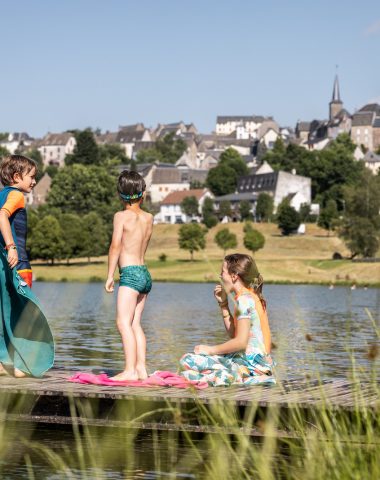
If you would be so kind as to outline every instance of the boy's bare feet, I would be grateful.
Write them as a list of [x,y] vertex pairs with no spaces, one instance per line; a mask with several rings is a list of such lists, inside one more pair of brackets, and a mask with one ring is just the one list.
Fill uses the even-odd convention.
[[139,379],[142,380],[146,379],[148,378],[148,374],[146,368],[144,367],[138,368],[140,367],[136,367],[137,374]]
[[135,381],[139,379],[138,375],[136,371],[134,372],[124,371],[112,377],[110,377],[110,380],[121,381]]
[[8,375],[9,374],[5,368],[4,367],[2,363],[0,363],[0,376],[4,375]]
[[27,376],[27,374],[20,370],[16,368],[14,368],[14,377],[17,378],[23,378]]

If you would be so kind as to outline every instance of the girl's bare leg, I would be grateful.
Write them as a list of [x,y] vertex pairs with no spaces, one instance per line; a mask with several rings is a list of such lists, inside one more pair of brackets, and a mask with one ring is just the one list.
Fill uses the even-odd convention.
[[148,376],[146,369],[146,340],[144,332],[141,326],[141,319],[142,315],[145,305],[147,294],[140,294],[138,298],[134,316],[132,326],[135,336],[137,348],[137,356],[136,369],[139,379],[146,379]]
[[137,348],[135,334],[132,328],[132,324],[134,317],[136,305],[139,294],[138,292],[128,287],[123,286],[119,287],[117,301],[117,325],[121,336],[125,359],[125,370],[112,378],[114,380],[138,380],[138,375],[136,370],[137,356]]

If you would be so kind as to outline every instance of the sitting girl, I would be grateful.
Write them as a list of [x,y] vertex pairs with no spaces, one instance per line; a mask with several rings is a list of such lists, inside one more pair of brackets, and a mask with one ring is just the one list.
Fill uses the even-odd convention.
[[[180,361],[183,376],[189,380],[205,381],[214,386],[237,384],[250,385],[268,383],[276,383],[273,373],[273,362],[270,355],[271,345],[271,338],[266,308],[266,303],[262,294],[263,280],[252,257],[244,254],[233,254],[225,257],[222,267],[221,276],[222,285],[216,286],[214,290],[215,297],[221,309],[225,327],[230,339],[222,344],[212,346],[206,345],[197,345],[194,349],[194,354],[189,353],[184,355]],[[227,294],[234,294],[235,311],[233,317],[230,313]]]

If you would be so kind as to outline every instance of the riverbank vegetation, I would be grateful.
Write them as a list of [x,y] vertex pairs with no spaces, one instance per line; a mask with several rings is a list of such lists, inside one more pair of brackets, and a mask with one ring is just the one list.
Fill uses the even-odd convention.
[[[314,224],[307,224],[305,235],[282,236],[276,225],[269,223],[255,224],[255,228],[265,237],[265,246],[254,255],[266,282],[283,283],[345,284],[380,285],[380,262],[353,262],[345,258],[350,253],[339,238]],[[194,253],[194,261],[191,261],[189,253],[179,248],[178,237],[180,225],[155,225],[150,246],[147,252],[146,260],[155,281],[196,282],[213,282],[218,280],[221,260],[224,252],[215,244],[215,234],[227,227],[231,233],[236,234],[237,246],[234,250],[250,253],[244,246],[244,223],[231,223],[218,225],[207,232],[205,249]],[[48,281],[102,281],[106,278],[107,258],[104,256],[96,258],[85,258],[59,262],[52,266],[48,263],[35,260],[33,264],[34,275],[38,279]],[[335,252],[344,258],[340,260],[331,260]],[[96,243],[96,233],[93,238]],[[232,254],[232,249],[226,252]]]

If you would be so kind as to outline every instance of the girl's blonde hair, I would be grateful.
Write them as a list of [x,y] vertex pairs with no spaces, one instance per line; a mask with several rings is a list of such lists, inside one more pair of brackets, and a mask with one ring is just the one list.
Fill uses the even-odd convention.
[[239,276],[244,285],[248,288],[252,288],[262,303],[264,309],[266,309],[266,302],[262,292],[264,281],[262,276],[259,272],[256,263],[250,255],[236,253],[234,254],[228,255],[223,259],[226,263],[229,274],[233,273]]

